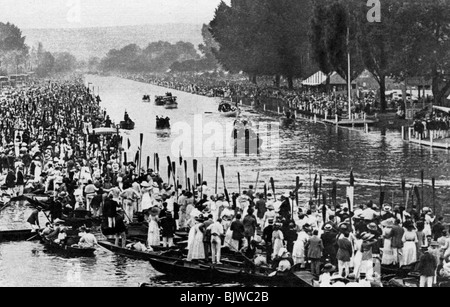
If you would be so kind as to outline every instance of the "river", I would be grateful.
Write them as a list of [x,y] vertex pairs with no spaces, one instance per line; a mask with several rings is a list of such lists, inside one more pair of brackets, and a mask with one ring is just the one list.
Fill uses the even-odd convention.
[[[250,108],[244,108],[243,115],[259,126],[262,137],[265,141],[260,156],[240,154],[236,156],[229,150],[223,150],[228,141],[222,141],[232,134],[227,130],[235,119],[222,117],[217,112],[218,103],[216,99],[198,96],[119,78],[87,75],[85,79],[86,84],[91,83],[100,94],[102,100],[101,104],[115,122],[122,121],[125,109],[136,123],[136,129],[123,134],[125,147],[129,138],[131,146],[128,153],[129,160],[133,160],[140,141],[140,133],[144,134],[142,165],[146,168],[146,157],[151,156],[150,168],[153,168],[153,155],[158,152],[162,177],[167,179],[167,155],[174,161],[178,161],[179,151],[188,162],[189,177],[193,178],[192,159],[198,159],[200,173],[203,165],[204,178],[213,189],[215,185],[215,156],[220,156],[220,164],[225,165],[225,179],[228,190],[232,192],[238,190],[237,172],[241,174],[241,186],[243,190],[256,182],[257,173],[260,172],[258,190],[273,176],[277,194],[293,189],[295,185],[295,177],[299,176],[304,185],[300,192],[300,203],[306,203],[310,198],[310,178],[319,172],[323,177],[323,191],[330,191],[333,180],[338,182],[338,202],[344,203],[351,168],[355,177],[355,203],[359,204],[370,200],[379,203],[380,175],[387,202],[402,202],[401,179],[406,178],[407,185],[418,185],[421,189],[420,170],[425,170],[425,204],[433,208],[431,188],[431,176],[436,178],[435,206],[440,214],[447,215],[446,201],[448,197],[449,155],[445,150],[434,150],[403,142],[399,132],[389,131],[383,136],[378,130],[368,133],[329,126],[304,120],[297,122],[295,128],[281,128],[277,117],[258,114]],[[94,258],[65,259],[46,251],[39,242],[13,242],[0,244],[0,286],[81,286],[134,287],[143,282],[158,286],[200,286],[196,283],[187,283],[167,278],[154,271],[148,262],[127,259],[100,248]],[[151,95],[153,101],[155,95],[164,95],[168,90],[178,97],[179,109],[169,110],[142,102],[142,95]],[[0,223],[15,224],[14,229],[20,229],[24,218],[30,211],[17,207],[5,211],[8,216],[0,217]],[[172,128],[170,132],[158,132],[155,128],[155,116],[167,116],[171,118]],[[223,182],[219,172],[219,191],[223,191]],[[194,135],[201,127],[204,131],[202,136]],[[212,150],[207,150],[211,140],[215,141]],[[268,149],[267,142],[270,134],[271,145]],[[212,135],[207,129],[216,129]]]

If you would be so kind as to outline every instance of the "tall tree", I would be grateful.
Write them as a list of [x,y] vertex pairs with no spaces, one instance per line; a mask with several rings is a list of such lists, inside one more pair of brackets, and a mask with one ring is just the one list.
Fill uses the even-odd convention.
[[450,2],[441,0],[402,0],[403,4],[400,8],[398,17],[396,20],[399,26],[398,31],[400,34],[397,39],[397,43],[400,47],[401,51],[396,59],[396,64],[393,74],[399,78],[403,78],[413,76],[421,76],[432,80],[432,87],[435,104],[441,104],[450,91]]
[[378,83],[380,88],[380,108],[382,113],[387,109],[386,94],[386,78],[391,75],[395,59],[398,58],[399,47],[397,38],[401,36],[401,32],[398,27],[398,21],[401,17],[401,2],[397,0],[384,3],[381,7],[382,22],[376,23],[372,23],[368,21],[366,16],[367,8],[363,2],[358,8],[359,1],[352,0],[355,9],[352,13],[357,23],[357,42],[362,60],[366,68],[373,76]]
[[[311,25],[310,40],[312,44],[312,50],[314,53],[314,58],[317,64],[324,73],[329,73],[335,71],[346,80],[353,80],[359,76],[364,69],[364,65],[361,59],[356,38],[358,27],[355,17],[351,14],[355,9],[352,2],[341,0],[334,0],[328,1],[322,0],[314,1],[314,12],[311,21]],[[348,52],[351,59],[350,65],[351,69],[350,76],[348,76]]]

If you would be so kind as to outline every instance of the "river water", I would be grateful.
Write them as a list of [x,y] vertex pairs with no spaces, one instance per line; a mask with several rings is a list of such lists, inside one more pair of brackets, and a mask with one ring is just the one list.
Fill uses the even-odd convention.
[[[293,189],[297,175],[303,184],[299,197],[303,205],[310,199],[311,178],[320,173],[323,179],[323,191],[329,192],[333,181],[337,181],[339,203],[344,203],[351,169],[353,169],[355,180],[355,201],[357,205],[371,200],[378,205],[381,175],[383,189],[386,193],[385,202],[402,203],[401,178],[406,178],[407,186],[418,185],[422,191],[420,176],[422,168],[425,173],[424,195],[426,206],[436,207],[438,212],[447,218],[447,207],[449,171],[449,154],[444,150],[434,150],[403,142],[399,132],[389,130],[384,136],[380,131],[365,132],[334,127],[305,120],[299,120],[293,128],[280,127],[279,117],[259,114],[245,106],[242,116],[251,120],[264,141],[260,155],[234,154],[230,146],[231,129],[234,119],[220,116],[217,111],[218,103],[217,99],[198,96],[119,78],[88,75],[85,79],[86,85],[95,86],[95,93],[99,92],[102,100],[101,105],[116,123],[122,121],[125,109],[136,124],[135,130],[122,133],[129,162],[133,160],[140,143],[140,133],[144,134],[142,167],[147,168],[146,156],[150,156],[150,169],[154,166],[154,153],[158,153],[160,158],[160,172],[167,181],[167,156],[177,163],[179,179],[182,183],[184,175],[178,163],[179,153],[188,163],[188,172],[193,184],[193,159],[198,159],[198,169],[210,186],[214,191],[216,174],[215,169],[216,155],[225,167],[225,180],[227,189],[231,192],[238,191],[238,172],[240,173],[242,190],[255,183],[259,171],[258,191],[273,176],[277,195]],[[100,248],[94,259],[65,259],[45,251],[40,242],[12,242],[0,244],[0,286],[135,286],[143,282],[159,286],[198,285],[169,279],[154,271],[149,263],[120,257]],[[150,95],[153,101],[155,95],[164,95],[168,90],[178,97],[179,109],[169,110],[142,102],[142,95]],[[13,223],[15,229],[26,228],[22,218],[29,215],[27,210],[23,207],[7,210],[0,218],[0,225]],[[156,116],[171,117],[172,131],[159,131],[155,130]],[[436,177],[435,202],[432,196],[431,177]],[[220,193],[223,189],[223,181],[219,171],[218,189]],[[128,150],[128,138],[131,146]]]

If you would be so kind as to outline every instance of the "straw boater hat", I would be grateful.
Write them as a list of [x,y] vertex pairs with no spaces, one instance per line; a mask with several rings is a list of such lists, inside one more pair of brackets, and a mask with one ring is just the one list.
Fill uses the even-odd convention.
[[383,206],[383,210],[387,212],[391,212],[392,210],[392,206],[388,204],[384,204]]
[[390,227],[394,226],[394,220],[392,219],[389,219],[382,221],[381,224],[383,227]]
[[154,216],[158,216],[160,213],[160,209],[157,207],[152,207],[150,210],[150,215]]
[[65,221],[58,218],[52,222],[56,225],[62,224],[66,222]]
[[374,223],[371,223],[367,225],[367,228],[372,231],[376,231],[378,230],[378,226]]
[[331,231],[333,228],[331,224],[327,224],[324,226],[324,230],[327,231]]
[[146,181],[145,181],[141,183],[141,186],[145,188],[151,187],[151,185]]

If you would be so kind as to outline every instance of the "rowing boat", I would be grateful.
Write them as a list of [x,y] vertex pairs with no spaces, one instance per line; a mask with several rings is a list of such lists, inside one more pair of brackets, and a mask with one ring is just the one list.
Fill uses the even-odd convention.
[[0,242],[11,241],[25,241],[33,238],[34,239],[38,240],[39,236],[35,232],[33,233],[30,229],[26,229],[24,230],[16,230],[0,231]]
[[51,252],[60,254],[66,257],[94,257],[96,249],[94,248],[84,248],[76,247],[65,245],[61,245],[54,242],[44,237],[41,237],[41,243],[45,245],[46,249]]
[[177,278],[186,279],[204,280],[217,282],[226,280],[233,281],[238,281],[243,283],[252,284],[288,285],[295,286],[301,286],[302,284],[296,275],[292,272],[277,272],[271,268],[267,267],[263,267],[259,268],[254,272],[244,267],[225,264],[216,265],[210,264],[195,263],[180,259],[176,260],[169,258],[162,257],[159,259],[149,259],[150,262],[154,269],[163,274],[169,275]]
[[152,246],[153,252],[146,252],[134,250],[117,246],[113,243],[109,241],[99,241],[98,244],[104,248],[119,255],[135,259],[144,260],[148,261],[151,259],[167,259],[171,257],[174,259],[176,259],[183,256],[183,253],[174,249],[167,248],[161,247]]

